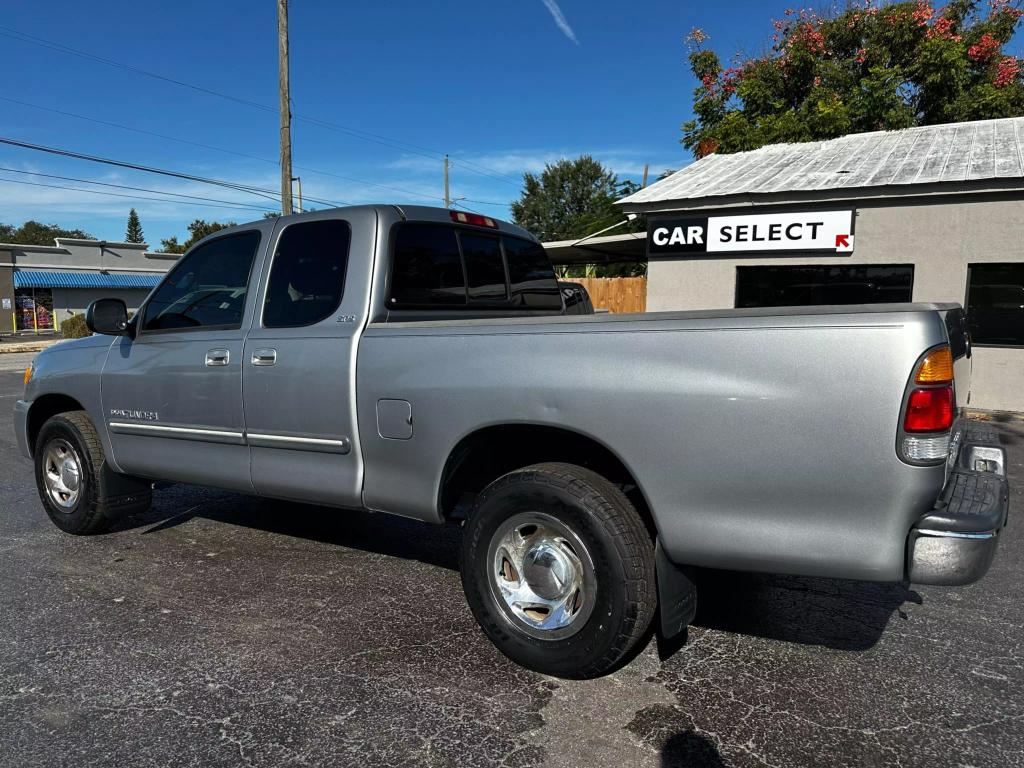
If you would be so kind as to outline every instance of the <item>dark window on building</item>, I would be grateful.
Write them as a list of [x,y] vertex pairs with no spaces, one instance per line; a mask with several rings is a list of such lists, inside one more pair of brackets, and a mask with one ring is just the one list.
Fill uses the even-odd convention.
[[389,306],[396,308],[420,306],[441,306],[464,305],[466,301],[465,278],[454,228],[442,225],[409,223],[397,225],[394,242]]
[[737,267],[736,307],[762,307],[907,302],[911,301],[914,269],[913,265],[807,265],[803,266],[763,266]]
[[554,270],[546,253],[540,244],[519,238],[511,237],[503,237],[510,285],[510,298],[513,306],[529,309],[548,310],[558,310],[563,306]]
[[251,269],[260,240],[260,234],[256,229],[218,238],[193,249],[175,266],[147,303],[143,327],[145,331],[212,327],[223,328],[240,328],[244,311]]
[[52,288],[20,288],[15,290],[14,309],[15,313],[15,326],[18,331],[54,330],[56,326],[53,307]]
[[969,265],[968,276],[967,314],[972,343],[982,345],[1005,346],[1024,346],[1024,262],[1019,263],[975,264]]
[[339,307],[343,294],[351,235],[349,223],[339,220],[323,220],[294,224],[285,228],[278,242],[268,282],[263,317],[263,327],[274,328],[310,326],[330,316]]
[[478,234],[474,232],[460,231],[460,238],[466,270],[470,301],[491,302],[495,301],[502,302],[507,298],[505,271],[499,239],[494,236]]

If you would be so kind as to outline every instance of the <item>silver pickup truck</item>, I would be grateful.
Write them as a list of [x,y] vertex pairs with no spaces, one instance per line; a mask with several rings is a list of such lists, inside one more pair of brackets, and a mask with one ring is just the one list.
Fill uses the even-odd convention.
[[703,567],[880,581],[965,584],[982,577],[992,560],[1008,509],[1004,453],[991,429],[956,417],[968,398],[971,354],[963,312],[958,305],[906,304],[609,315],[567,314],[555,274],[539,243],[524,230],[485,216],[425,207],[363,206],[265,220],[217,232],[185,254],[129,322],[123,301],[100,299],[87,312],[92,337],[59,344],[37,356],[16,411],[17,444],[34,462],[41,502],[57,527],[75,535],[101,532],[117,515],[146,509],[155,481],[192,483],[337,508],[341,526],[346,510],[370,510],[463,527],[462,580],[469,605],[489,639],[516,662],[550,674],[577,677],[601,675],[627,658],[658,616],[661,634],[673,637],[691,620],[696,602],[693,568]]

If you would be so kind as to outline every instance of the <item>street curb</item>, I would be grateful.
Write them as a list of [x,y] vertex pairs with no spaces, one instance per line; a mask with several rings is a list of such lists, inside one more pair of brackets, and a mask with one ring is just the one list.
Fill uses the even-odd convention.
[[19,353],[38,352],[62,341],[59,339],[52,340],[18,343],[0,343],[0,355],[10,353]]

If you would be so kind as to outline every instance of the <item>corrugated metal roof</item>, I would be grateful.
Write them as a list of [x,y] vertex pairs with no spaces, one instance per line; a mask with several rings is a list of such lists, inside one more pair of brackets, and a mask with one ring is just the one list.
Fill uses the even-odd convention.
[[14,288],[88,288],[111,289],[152,289],[162,279],[162,275],[148,274],[110,274],[87,272],[72,272],[15,270],[13,274]]
[[991,180],[1019,180],[1024,188],[1024,117],[918,127],[902,130],[855,134],[821,142],[770,145],[751,151],[725,155],[711,154],[619,202],[626,205],[743,194],[762,194],[824,190],[848,190],[903,185]]

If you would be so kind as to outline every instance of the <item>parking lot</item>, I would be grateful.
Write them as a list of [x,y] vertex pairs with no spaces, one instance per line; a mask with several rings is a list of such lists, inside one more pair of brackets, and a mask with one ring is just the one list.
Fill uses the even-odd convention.
[[10,411],[21,390],[20,359],[0,354],[0,607],[0,766],[368,765],[491,766],[1014,766],[1024,764],[1024,605],[1019,596],[1024,547],[1020,524],[1024,483],[1024,421],[1001,422],[1012,487],[1011,520],[992,571],[979,585],[953,589],[715,573],[703,574],[698,618],[681,648],[659,647],[654,640],[631,664],[603,680],[568,682],[530,673],[505,660],[479,631],[462,597],[457,568],[459,530],[381,516],[290,504],[183,486],[158,491],[153,509],[103,536],[76,539],[60,533],[45,516],[36,495],[31,465],[14,450]]

